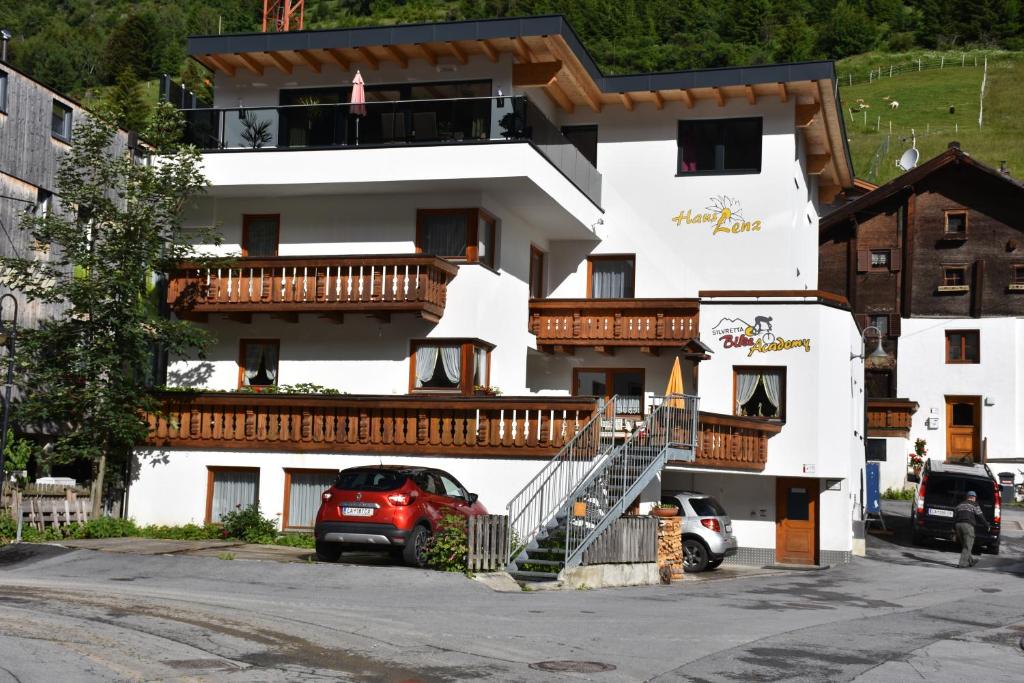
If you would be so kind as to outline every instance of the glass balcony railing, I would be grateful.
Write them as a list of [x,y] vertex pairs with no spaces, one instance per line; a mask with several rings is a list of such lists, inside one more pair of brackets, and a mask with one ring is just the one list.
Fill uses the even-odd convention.
[[529,141],[558,169],[596,204],[600,204],[601,176],[591,163],[544,113],[524,96],[368,102],[360,107],[346,103],[316,104],[220,109],[183,109],[186,121],[184,140],[202,150],[222,150],[255,151],[289,149],[331,149],[360,146],[369,147],[422,145],[469,144],[499,141]]

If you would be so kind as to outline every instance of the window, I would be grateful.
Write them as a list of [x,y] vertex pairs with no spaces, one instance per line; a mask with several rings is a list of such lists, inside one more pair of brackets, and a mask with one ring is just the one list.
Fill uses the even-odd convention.
[[678,129],[678,164],[677,171],[679,175],[727,173],[759,173],[761,169],[762,145],[762,118],[737,118],[733,119],[680,121]]
[[574,395],[595,396],[609,400],[616,395],[615,413],[620,416],[639,417],[643,416],[644,396],[644,373],[643,369],[603,368],[579,368],[574,370]]
[[785,398],[786,372],[785,368],[771,367],[734,367],[734,376],[735,414],[739,416],[764,418],[781,420],[785,418]]
[[966,210],[945,211],[945,229],[944,231],[947,236],[966,236],[967,230],[968,219]]
[[282,522],[282,528],[312,528],[321,502],[322,493],[331,487],[338,475],[338,470],[285,469],[284,515]]
[[280,340],[272,339],[244,339],[240,341],[239,366],[239,387],[259,387],[276,385],[278,377],[279,353]]
[[53,193],[47,190],[41,188],[37,188],[37,197],[36,202],[33,208],[33,213],[40,218],[46,218],[53,209]]
[[874,250],[870,252],[871,264],[870,264],[873,269],[878,268],[888,268],[890,260],[890,250]]
[[452,339],[413,342],[410,371],[410,391],[445,391],[460,392],[467,395],[474,393],[474,387],[485,387],[489,386],[490,352],[494,346],[478,340],[465,340]]
[[255,257],[278,256],[280,217],[277,213],[266,215],[243,215],[242,248],[242,256]]
[[873,438],[875,439],[868,439],[866,443],[866,448],[865,459],[868,461],[887,461],[887,449],[885,439]]
[[7,109],[7,98],[8,76],[5,71],[0,70],[0,112],[6,113]]
[[968,330],[966,331],[947,331],[945,335],[946,339],[946,363],[962,363],[975,364],[980,362],[980,334],[978,330]]
[[588,298],[633,298],[635,294],[635,255],[630,255],[589,256],[588,263]]
[[1024,264],[1011,265],[1010,282],[1010,287],[1014,289],[1024,289]]
[[457,482],[445,473],[437,472],[436,475],[440,483],[440,488],[444,496],[452,498],[462,499],[464,500],[468,498],[464,488]]
[[220,523],[224,514],[242,508],[246,508],[258,502],[259,476],[259,468],[242,468],[208,467],[208,477],[206,519],[207,523]]
[[530,298],[542,298],[545,294],[544,288],[545,278],[546,255],[543,251],[531,245],[530,250],[529,291]]
[[598,136],[598,125],[578,125],[576,126],[566,126],[562,127],[562,132],[583,156],[595,167],[597,166]]
[[54,99],[52,103],[51,132],[53,136],[66,142],[70,142],[72,131],[72,111],[70,107]]
[[869,326],[872,326],[878,329],[881,336],[885,336],[889,334],[889,314],[871,314],[869,317]]
[[490,267],[495,267],[496,229],[496,220],[493,215],[481,209],[458,209],[418,210],[417,215],[417,225],[416,246],[417,252],[429,254],[453,260],[484,264]]
[[948,287],[967,287],[966,266],[943,266],[943,286]]

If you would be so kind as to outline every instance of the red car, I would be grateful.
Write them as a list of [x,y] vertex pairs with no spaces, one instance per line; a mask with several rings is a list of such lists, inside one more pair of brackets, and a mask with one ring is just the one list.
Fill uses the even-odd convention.
[[452,475],[437,469],[393,465],[350,468],[340,472],[334,486],[322,494],[322,502],[317,514],[314,532],[317,559],[335,563],[342,551],[356,546],[389,548],[411,566],[423,566],[425,545],[446,513],[464,516],[488,514],[476,495],[468,492]]

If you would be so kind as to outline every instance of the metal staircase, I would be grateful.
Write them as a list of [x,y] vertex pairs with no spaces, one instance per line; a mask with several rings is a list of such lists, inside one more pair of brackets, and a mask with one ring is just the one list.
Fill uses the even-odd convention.
[[[571,469],[564,469],[566,460],[561,452],[509,505],[510,528],[509,571],[518,578],[532,580],[556,579],[559,570],[580,564],[584,552],[626,509],[658,474],[668,460],[693,460],[697,438],[698,398],[694,396],[674,395],[656,398],[651,413],[630,435],[617,439],[614,430],[614,400],[610,402],[612,415],[607,415],[609,405],[602,407],[602,420],[593,420],[586,426],[598,436],[591,461],[585,466],[577,459],[588,450],[577,446]],[[540,505],[538,495],[524,496],[525,492],[545,490],[539,483],[553,479],[559,479],[566,494],[548,498],[550,505]],[[574,481],[569,489],[564,486]]]

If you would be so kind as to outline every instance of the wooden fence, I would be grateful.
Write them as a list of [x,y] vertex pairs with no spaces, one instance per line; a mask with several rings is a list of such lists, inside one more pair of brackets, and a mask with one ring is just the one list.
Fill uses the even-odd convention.
[[[78,498],[74,495],[63,497],[43,497],[39,496],[25,497],[19,493],[15,493],[12,507],[12,511],[20,510],[23,524],[42,532],[47,526],[61,528],[73,523],[84,523],[89,521],[91,512],[91,498]],[[13,512],[16,520],[18,512]]]
[[499,571],[504,569],[506,565],[508,517],[504,515],[477,515],[468,517],[468,553],[467,562],[469,571]]
[[619,518],[597,538],[591,546],[583,552],[582,565],[620,563],[652,563],[657,561],[657,547],[658,519],[650,516],[632,516]]

